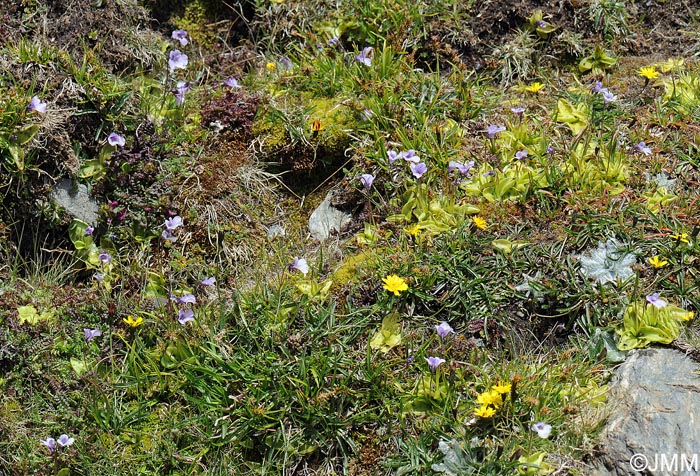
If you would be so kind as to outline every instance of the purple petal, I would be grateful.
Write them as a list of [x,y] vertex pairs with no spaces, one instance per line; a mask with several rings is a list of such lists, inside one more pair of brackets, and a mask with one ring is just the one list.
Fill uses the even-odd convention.
[[188,35],[186,31],[184,30],[175,30],[174,32],[173,30],[171,37],[179,41],[181,46],[186,46],[188,43]]
[[308,273],[309,269],[308,263],[307,263],[306,259],[302,258],[295,257],[293,262],[289,265],[289,269],[292,270],[297,270],[301,272],[301,273],[305,275]]
[[50,452],[54,452],[56,448],[56,441],[53,437],[49,437],[45,440],[40,440],[41,444],[45,445],[50,451]]
[[125,144],[125,138],[114,132],[112,132],[108,137],[108,141],[109,145],[123,147]]
[[240,88],[241,86],[236,78],[231,77],[231,78],[226,79],[223,84],[228,87],[235,88]]
[[185,69],[188,64],[188,58],[185,54],[178,50],[172,50],[169,55],[169,60],[168,62],[171,73],[177,69]]
[[200,285],[203,286],[211,286],[215,284],[216,283],[216,279],[213,277],[209,277],[205,279],[201,281],[200,280]]
[[371,187],[375,178],[375,176],[371,174],[364,174],[360,177],[360,181],[365,189],[369,190]]
[[423,174],[427,171],[427,165],[421,162],[416,164],[412,163],[410,164],[410,168],[413,175],[417,178],[421,178]]
[[62,447],[66,447],[71,445],[75,442],[74,438],[70,438],[65,434],[61,434],[57,441],[57,443]]
[[178,321],[181,325],[185,325],[188,322],[194,321],[194,311],[190,309],[181,309],[178,313]]
[[194,295],[187,293],[189,294],[185,294],[177,299],[178,304],[196,304],[196,299]]
[[166,220],[164,224],[167,230],[171,232],[175,230],[179,227],[183,225],[183,221],[181,217],[178,215]]
[[33,96],[31,99],[29,104],[27,108],[30,111],[35,111],[39,113],[45,113],[47,108],[47,104],[39,99],[38,96]]

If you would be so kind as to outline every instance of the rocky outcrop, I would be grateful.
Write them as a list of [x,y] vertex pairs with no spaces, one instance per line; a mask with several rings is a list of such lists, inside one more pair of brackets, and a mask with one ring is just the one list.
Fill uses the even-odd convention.
[[700,366],[680,352],[670,349],[657,348],[634,351],[616,371],[616,375],[610,385],[609,403],[611,407],[611,414],[604,429],[599,447],[601,454],[594,464],[595,469],[591,474],[598,476],[700,475],[700,390],[700,377],[697,372]]

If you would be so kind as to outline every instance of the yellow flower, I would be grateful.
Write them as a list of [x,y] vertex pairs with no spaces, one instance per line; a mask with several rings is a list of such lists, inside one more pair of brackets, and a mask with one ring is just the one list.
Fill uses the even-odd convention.
[[265,68],[269,71],[273,71],[277,68],[276,67],[275,63],[271,62],[267,62],[265,66]]
[[325,129],[320,120],[316,119],[315,119],[312,124],[312,131],[314,132],[318,132],[324,129]]
[[490,405],[497,408],[504,402],[500,393],[496,391],[487,391],[478,395],[476,402],[482,406],[486,406]]
[[647,79],[648,80],[652,79],[656,79],[659,75],[659,73],[654,66],[648,66],[646,67],[641,67],[638,72],[638,75]]
[[478,408],[474,410],[474,414],[476,417],[483,418],[489,418],[493,416],[496,412],[494,408],[483,405]]
[[472,220],[475,226],[480,229],[483,230],[487,228],[487,224],[485,220],[482,217],[476,216],[472,218]]
[[420,228],[418,224],[415,224],[413,227],[405,229],[404,231],[408,234],[415,237],[416,235],[417,237],[420,232]]
[[123,320],[126,324],[134,328],[138,327],[139,326],[143,323],[143,317],[138,317],[135,321],[134,318],[130,315],[123,319]]
[[538,93],[541,89],[545,88],[543,84],[539,82],[535,82],[523,88],[525,91],[533,93]]
[[497,385],[492,386],[492,391],[496,392],[500,394],[506,394],[510,393],[512,388],[510,383],[505,383],[499,382],[499,384]]
[[667,265],[669,261],[663,260],[662,260],[657,256],[659,255],[656,255],[651,258],[648,258],[648,262],[656,269],[661,268]]
[[388,291],[393,293],[398,296],[401,293],[399,292],[408,290],[408,286],[404,279],[394,274],[382,279],[384,283],[383,288]]
[[690,243],[688,234],[687,233],[684,233],[680,234],[670,235],[670,238],[678,241],[684,243],[688,244]]
[[688,311],[679,317],[685,321],[689,321],[693,319],[694,315],[694,311]]

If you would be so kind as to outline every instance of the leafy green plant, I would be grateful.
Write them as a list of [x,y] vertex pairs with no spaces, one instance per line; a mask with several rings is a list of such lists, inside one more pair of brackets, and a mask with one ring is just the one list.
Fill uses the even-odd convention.
[[692,318],[693,314],[677,306],[670,304],[660,307],[646,302],[640,301],[631,304],[624,312],[622,325],[617,327],[616,331],[619,337],[618,349],[623,351],[646,347],[652,343],[669,344],[677,338],[684,323]]
[[617,59],[611,56],[598,44],[591,55],[585,57],[579,62],[578,69],[582,73],[590,72],[595,75],[602,75],[608,70],[614,67],[617,63]]

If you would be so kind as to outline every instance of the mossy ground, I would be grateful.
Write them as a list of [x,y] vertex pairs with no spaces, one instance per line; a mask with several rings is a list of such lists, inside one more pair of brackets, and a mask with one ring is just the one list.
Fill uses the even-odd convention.
[[[688,311],[700,311],[698,221],[700,75],[697,64],[699,10],[672,2],[627,3],[602,0],[538,6],[539,2],[345,2],[342,7],[322,1],[238,2],[236,8],[201,0],[176,2],[169,10],[160,2],[4,2],[0,74],[0,239],[0,473],[13,475],[350,474],[586,474],[605,415],[605,395],[626,308],[654,293]],[[52,184],[65,175],[87,184],[102,207],[92,233],[49,199]],[[602,284],[582,273],[581,257],[613,237],[633,260],[627,279]],[[356,214],[349,228],[321,244],[308,237],[305,221],[331,187],[338,205]],[[671,345],[698,355],[698,325],[691,319]],[[52,452],[39,441],[64,434],[76,439],[72,445]],[[187,68],[169,70],[168,55],[177,48],[189,56]],[[395,294],[382,286],[390,274],[402,278],[408,288]],[[531,426],[540,421],[553,426],[549,438],[540,438]],[[46,113],[26,110],[34,95],[47,103]],[[422,176],[405,153],[411,149],[427,167]],[[111,131],[126,137],[124,146],[106,146]],[[186,46],[169,36],[175,28],[189,32]],[[600,264],[606,274],[620,272],[613,257]],[[288,267],[296,257],[308,261],[308,273]],[[434,326],[447,321],[455,331],[441,338]],[[658,77],[643,78],[639,68],[654,65]],[[444,454],[449,444],[462,449],[454,459]],[[370,188],[360,183],[363,173],[375,176]],[[88,340],[83,329],[100,329],[101,335]],[[369,45],[371,62],[355,58]],[[183,226],[164,225],[179,215]],[[489,138],[489,125],[504,127]],[[432,369],[427,358],[445,359]],[[194,321],[179,323],[192,309]]]

